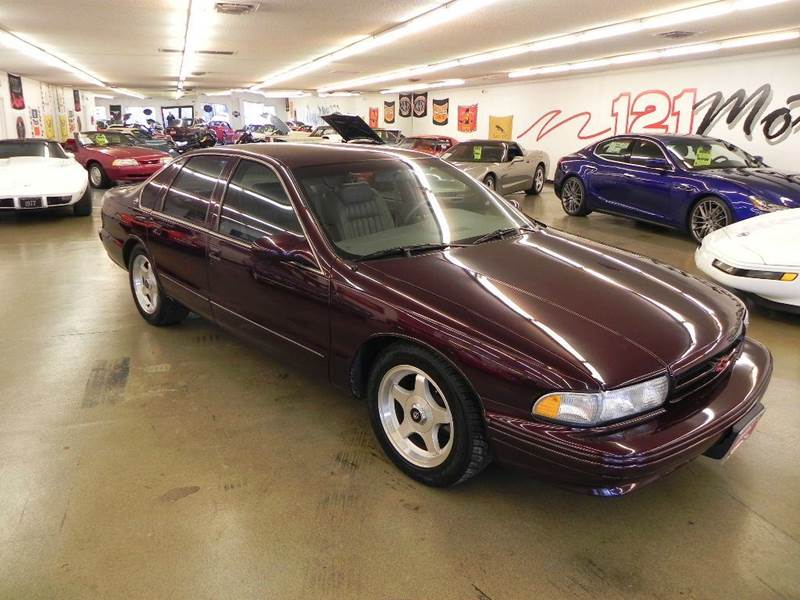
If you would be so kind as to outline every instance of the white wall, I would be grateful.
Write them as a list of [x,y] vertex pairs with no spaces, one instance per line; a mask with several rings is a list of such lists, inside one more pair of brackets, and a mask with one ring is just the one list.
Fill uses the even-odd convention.
[[[722,104],[742,89],[746,98],[761,88],[763,92],[734,119],[731,112],[725,112],[706,129],[706,134],[726,139],[765,159],[772,166],[795,173],[800,170],[800,51],[770,52],[719,59],[708,58],[665,65],[643,64],[639,68],[479,88],[459,88],[429,91],[427,118],[400,118],[398,113],[394,125],[384,124],[383,100],[398,100],[398,95],[369,94],[353,98],[321,98],[299,99],[293,103],[313,112],[313,107],[334,100],[348,101],[342,111],[360,115],[367,121],[370,107],[380,107],[380,125],[401,128],[405,134],[445,134],[462,140],[488,137],[489,116],[513,115],[513,137],[524,146],[542,148],[550,154],[554,170],[556,159],[607,136],[628,131],[682,133],[696,132],[711,111],[709,102],[699,103],[713,93],[721,93]],[[473,134],[457,131],[458,105],[478,104],[478,128]],[[450,100],[449,123],[445,126],[433,125],[431,103],[434,98]],[[755,109],[749,133],[744,129],[758,97],[764,102]],[[775,136],[785,125],[786,118],[796,122],[782,134]],[[770,119],[772,129],[765,134],[764,118]],[[798,96],[787,108],[787,99],[794,94]]]
[[[80,91],[81,111],[76,110],[73,93],[73,88],[53,85],[23,76],[22,81],[25,109],[17,110],[11,107],[7,72],[0,71],[0,120],[0,137],[17,138],[17,119],[21,118],[24,125],[26,137],[50,137],[62,141],[66,139],[81,128],[88,128],[93,124],[94,106],[94,96],[90,93]],[[32,123],[32,110],[38,110],[42,130],[38,136]],[[45,130],[46,117],[50,117],[52,125],[52,136],[48,136]]]

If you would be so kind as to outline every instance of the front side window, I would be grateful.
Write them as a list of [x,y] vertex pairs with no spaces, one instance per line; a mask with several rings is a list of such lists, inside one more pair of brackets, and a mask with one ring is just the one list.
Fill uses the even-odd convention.
[[208,207],[212,197],[214,189],[229,159],[220,156],[202,155],[191,158],[187,161],[174,181],[165,198],[163,213],[200,225],[204,224]]
[[635,141],[632,139],[613,139],[599,144],[594,151],[596,155],[607,160],[619,162],[628,162],[630,158]]
[[356,258],[391,248],[428,244],[469,243],[495,230],[530,226],[530,222],[501,198],[455,167],[437,159],[417,160],[382,159],[363,162],[299,168],[294,173],[303,188],[310,208],[339,254],[346,258]]
[[479,162],[494,163],[503,161],[504,151],[502,144],[461,143],[454,146],[442,157],[448,160],[458,162]]
[[128,146],[133,145],[132,139],[128,134],[111,130],[104,131],[79,133],[78,138],[81,144],[85,146],[103,147],[110,146]]
[[272,169],[262,164],[243,159],[238,166],[227,188],[223,202],[219,226],[219,233],[247,242],[252,242],[260,238],[284,232],[288,232],[302,235],[302,229],[281,181]]
[[736,146],[724,142],[701,139],[697,140],[688,138],[687,139],[667,144],[667,149],[672,155],[678,158],[685,167],[691,170],[700,170],[722,168],[737,168],[758,167],[759,165],[752,157]]
[[629,160],[632,164],[641,165],[646,165],[648,160],[655,159],[661,159],[666,160],[662,151],[655,142],[641,139],[636,142]]
[[62,147],[57,142],[4,140],[0,142],[0,159],[16,157],[32,157],[55,158],[66,159],[67,157]]

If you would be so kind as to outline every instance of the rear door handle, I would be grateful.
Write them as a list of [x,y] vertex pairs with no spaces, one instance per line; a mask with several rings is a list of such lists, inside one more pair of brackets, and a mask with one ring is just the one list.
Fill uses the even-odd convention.
[[219,248],[214,248],[210,247],[208,250],[208,255],[209,259],[214,260],[221,260],[221,252]]
[[684,191],[693,191],[694,188],[691,185],[687,184],[678,184],[674,186],[673,186],[675,190]]

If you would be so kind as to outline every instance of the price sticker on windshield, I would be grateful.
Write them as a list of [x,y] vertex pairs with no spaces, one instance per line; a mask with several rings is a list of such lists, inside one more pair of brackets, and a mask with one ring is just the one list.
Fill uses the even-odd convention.
[[710,148],[698,148],[695,154],[695,158],[693,164],[694,167],[698,167],[709,166],[711,163],[712,157]]
[[103,134],[97,134],[94,139],[94,143],[98,145],[107,145],[108,141],[105,135]]
[[481,160],[482,154],[482,146],[473,146],[473,159],[478,161]]

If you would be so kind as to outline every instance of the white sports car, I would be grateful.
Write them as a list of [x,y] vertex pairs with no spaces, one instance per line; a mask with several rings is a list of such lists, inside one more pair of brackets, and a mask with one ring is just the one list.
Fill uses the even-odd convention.
[[72,206],[75,216],[87,216],[91,214],[92,208],[91,191],[86,170],[69,155],[65,152],[59,143],[53,141],[38,139],[8,139],[0,141],[0,210],[42,209],[51,207]]
[[756,301],[776,309],[800,313],[800,208],[778,211],[738,222],[713,232],[705,237],[695,255],[695,262],[705,275],[725,286],[745,292],[753,296]]

